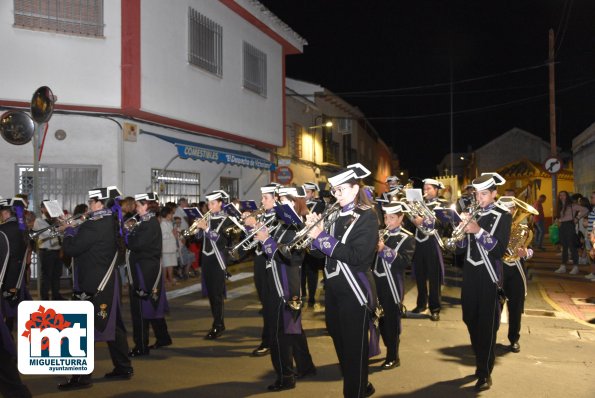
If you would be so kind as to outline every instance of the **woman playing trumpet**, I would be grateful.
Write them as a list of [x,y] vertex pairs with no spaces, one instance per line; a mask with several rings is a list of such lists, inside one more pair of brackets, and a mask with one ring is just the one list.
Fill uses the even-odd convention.
[[[172,341],[167,329],[165,314],[169,309],[164,287],[164,280],[160,262],[162,251],[162,237],[161,228],[156,216],[159,209],[157,193],[135,194],[137,215],[139,219],[127,238],[127,245],[129,250],[128,265],[130,304],[133,327],[134,348],[127,354],[131,357],[149,355],[149,348],[157,348],[170,345]],[[157,342],[150,347],[148,332],[150,322],[157,338]]]
[[373,272],[378,294],[379,301],[384,311],[384,315],[380,320],[379,326],[383,341],[387,348],[387,354],[384,363],[380,366],[380,370],[387,370],[400,366],[399,348],[401,329],[401,320],[403,311],[404,287],[404,272],[406,267],[411,265],[413,255],[415,247],[415,239],[411,233],[401,227],[405,212],[409,211],[408,207],[404,204],[396,202],[382,206],[386,228],[381,231],[382,235],[378,243],[378,251]]
[[337,218],[326,232],[320,225],[318,215],[308,215],[308,222],[317,225],[307,234],[314,240],[312,246],[327,256],[325,267],[325,314],[327,329],[332,338],[342,371],[343,381],[343,393],[345,397],[358,397],[371,396],[375,390],[368,378],[369,332],[373,314],[376,309],[376,299],[375,285],[371,270],[377,246],[378,230],[378,220],[372,204],[358,182],[372,173],[360,164],[349,165],[346,170],[328,179],[332,191],[342,209]]
[[[264,305],[266,324],[269,328],[271,358],[277,377],[276,382],[267,387],[271,391],[279,391],[295,388],[295,377],[300,378],[316,374],[316,369],[312,361],[304,331],[301,324],[301,301],[300,288],[301,265],[304,257],[302,250],[289,252],[287,257],[277,248],[279,244],[288,243],[295,237],[297,226],[283,224],[270,235],[266,227],[257,232],[256,237],[262,243],[263,251],[267,259],[266,267],[267,287],[266,301]],[[292,207],[299,216],[304,217],[308,212],[303,192],[298,192],[298,188],[280,188],[278,192],[282,204],[287,204]],[[294,371],[293,360],[295,359],[297,371]]]

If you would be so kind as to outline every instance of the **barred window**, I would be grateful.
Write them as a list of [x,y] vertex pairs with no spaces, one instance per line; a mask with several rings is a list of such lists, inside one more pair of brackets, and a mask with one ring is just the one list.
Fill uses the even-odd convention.
[[243,87],[260,95],[266,97],[267,93],[267,86],[266,82],[267,78],[267,58],[266,54],[248,43],[244,42],[243,45]]
[[49,31],[66,34],[93,37],[104,37],[104,15],[103,0],[14,0],[14,26],[27,29]]
[[222,26],[211,20],[197,11],[189,7],[188,15],[189,35],[189,46],[188,59],[189,63],[220,77],[222,76]]
[[167,170],[155,169],[151,169],[152,183],[152,187],[153,191],[158,193],[159,197],[161,203],[175,202],[182,197],[187,198],[189,203],[197,203],[200,199],[200,174],[191,172]]

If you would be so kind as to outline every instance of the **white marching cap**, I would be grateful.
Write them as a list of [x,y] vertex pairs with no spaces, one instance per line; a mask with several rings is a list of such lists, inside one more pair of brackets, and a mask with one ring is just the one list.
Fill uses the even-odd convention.
[[205,197],[207,201],[211,201],[219,199],[225,201],[229,199],[229,196],[225,191],[221,190],[217,190],[205,195]]
[[353,180],[363,179],[372,173],[360,163],[356,163],[348,166],[346,170],[332,177],[328,178],[328,181],[331,186],[334,187]]
[[429,178],[427,178],[423,180],[423,184],[426,184],[435,186],[440,189],[444,189],[445,187],[443,183],[435,179]]
[[484,173],[479,177],[475,178],[472,182],[473,187],[478,191],[486,190],[491,188],[494,186],[499,186],[505,184],[506,180],[499,174],[494,172],[495,173]]
[[400,202],[393,202],[386,205],[382,205],[382,210],[387,214],[393,214],[405,212],[410,212],[410,208],[404,203]]
[[282,187],[278,189],[278,195],[281,196],[285,196],[289,195],[295,197],[305,197],[305,190],[301,187]]
[[109,186],[107,187],[95,188],[88,191],[89,199],[104,200],[109,199],[114,199],[122,196],[120,190],[115,186]]
[[137,201],[145,200],[148,201],[158,201],[159,199],[157,193],[153,192],[151,192],[147,193],[135,194],[134,198],[136,202]]
[[311,182],[307,182],[303,184],[303,187],[305,190],[320,191],[319,186],[315,183]]
[[263,193],[270,193],[275,194],[280,187],[282,187],[283,186],[277,183],[270,183],[260,188],[262,194]]
[[400,181],[400,179],[396,176],[392,175],[394,176],[389,176],[387,177],[385,182],[388,183],[394,182],[399,183]]

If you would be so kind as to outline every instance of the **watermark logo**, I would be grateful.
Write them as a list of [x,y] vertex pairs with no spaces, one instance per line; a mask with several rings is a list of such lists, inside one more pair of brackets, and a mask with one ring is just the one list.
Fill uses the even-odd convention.
[[19,304],[18,311],[18,369],[23,374],[88,374],[92,372],[94,367],[94,308],[92,303],[87,301],[24,301]]

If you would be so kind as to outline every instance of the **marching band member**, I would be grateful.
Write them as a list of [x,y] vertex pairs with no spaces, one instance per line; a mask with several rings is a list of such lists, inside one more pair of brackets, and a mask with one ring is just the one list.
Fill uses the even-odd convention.
[[[277,376],[276,381],[267,388],[271,391],[280,391],[294,388],[296,375],[300,378],[317,374],[309,351],[306,337],[301,323],[300,270],[303,259],[303,250],[293,250],[287,257],[277,250],[278,244],[290,243],[295,236],[298,226],[282,224],[270,236],[267,228],[261,229],[255,236],[262,243],[263,251],[267,259],[266,269],[267,277],[267,303],[265,307],[265,315],[269,329],[271,360]],[[281,203],[290,205],[300,217],[305,216],[308,212],[305,200],[296,188],[279,188],[278,192]],[[297,372],[294,370],[293,359],[295,359]]]
[[230,238],[225,232],[233,223],[223,210],[223,204],[229,197],[225,191],[217,190],[205,196],[208,202],[209,213],[199,220],[197,226],[199,230],[196,237],[200,238],[203,234],[202,256],[201,260],[202,274],[205,280],[213,321],[212,326],[204,339],[217,339],[225,331],[224,316],[225,281],[228,275],[227,268],[227,253],[225,249],[228,245]]
[[11,333],[14,329],[18,311],[18,304],[25,300],[32,300],[26,285],[25,271],[26,267],[27,246],[26,227],[24,217],[26,205],[22,198],[14,197],[13,199],[0,199],[0,235],[1,243],[0,260],[2,260],[0,273],[1,293],[0,302],[6,325]]
[[329,231],[324,231],[318,215],[308,215],[308,223],[316,224],[308,234],[313,241],[312,246],[327,256],[325,267],[325,314],[327,329],[332,338],[343,376],[343,393],[345,397],[358,397],[371,396],[376,390],[368,381],[369,328],[372,315],[376,308],[377,300],[374,281],[371,270],[377,246],[378,228],[378,219],[373,209],[373,205],[358,182],[372,173],[360,164],[349,165],[346,170],[328,179],[341,211],[336,213]]
[[[89,191],[89,219],[76,228],[69,226],[64,230],[63,248],[66,254],[74,258],[72,270],[73,282],[73,300],[90,300],[94,307],[95,341],[107,341],[108,346],[114,369],[104,376],[109,379],[130,379],[134,372],[128,354],[127,337],[120,310],[120,292],[119,279],[114,271],[118,255],[119,223],[116,215],[110,209],[113,200],[121,195],[116,186],[109,187],[97,188]],[[67,390],[91,387],[91,375],[72,375],[66,383],[57,385],[60,390]]]
[[[314,308],[316,303],[315,297],[318,286],[319,272],[324,266],[324,259],[313,256],[308,253],[305,253],[304,260],[302,267],[302,295],[308,295],[308,308]],[[324,201],[316,196],[316,193],[320,191],[318,185],[312,182],[307,182],[303,185],[306,195],[306,203],[310,213],[322,214],[324,211],[326,206]]]
[[[154,349],[172,344],[165,319],[165,314],[169,309],[164,287],[164,279],[161,263],[162,242],[161,227],[156,215],[159,210],[158,196],[155,192],[135,195],[136,211],[139,218],[127,237],[128,256],[127,267],[130,286],[129,291],[133,332],[134,348],[127,354],[131,357],[148,355],[150,348]],[[156,337],[156,343],[150,346],[148,332],[150,322],[153,327]]]
[[476,178],[472,183],[476,191],[476,199],[482,209],[477,220],[469,220],[465,216],[462,221],[467,223],[464,230],[467,234],[467,238],[457,243],[458,251],[462,252],[466,247],[466,256],[463,271],[463,282],[461,296],[463,315],[463,320],[467,326],[476,360],[476,370],[475,375],[479,378],[474,388],[479,391],[490,389],[492,383],[491,374],[494,366],[495,356],[494,350],[500,318],[500,298],[505,296],[501,287],[502,265],[502,256],[506,253],[511,227],[512,219],[508,210],[494,204],[497,193],[496,187],[504,184],[506,180],[496,173],[485,173],[480,177]]
[[[431,220],[424,219],[416,216],[415,223],[417,227],[423,225],[427,229],[433,229],[436,233],[428,235],[423,234],[419,229],[416,229],[415,238],[417,242],[413,259],[413,268],[415,275],[418,293],[416,307],[411,311],[414,313],[421,313],[425,311],[428,305],[428,295],[429,297],[430,320],[435,321],[439,321],[440,317],[441,303],[441,284],[444,278],[444,266],[441,249],[438,241],[440,237],[435,229],[439,226],[433,224]],[[426,206],[431,210],[443,204],[439,198],[439,190],[444,188],[444,184],[434,179],[428,178],[423,180],[424,185],[423,189]],[[429,296],[428,293],[428,284],[429,286]]]
[[404,213],[409,211],[405,204],[399,203],[390,203],[382,206],[386,228],[380,232],[386,235],[381,236],[378,243],[378,250],[374,270],[374,277],[378,292],[378,299],[384,311],[384,315],[380,320],[380,330],[383,341],[387,348],[387,354],[384,362],[380,367],[383,371],[400,366],[399,351],[401,328],[401,319],[404,309],[403,305],[404,293],[404,271],[411,263],[415,245],[415,239],[410,232],[402,228]]
[[388,176],[385,181],[385,182],[387,186],[387,190],[390,191],[394,190],[395,188],[399,188],[401,187],[399,178],[396,176]]
[[[268,320],[265,309],[268,300],[267,275],[266,268],[267,258],[263,251],[260,242],[256,249],[254,259],[254,281],[258,297],[263,309],[262,310],[263,326],[260,345],[252,351],[252,356],[264,356],[268,354],[270,350],[270,341]],[[260,216],[262,223],[272,222],[276,217],[274,209],[276,202],[276,194],[277,190],[280,185],[276,183],[271,183],[260,188],[261,190],[261,205],[265,212]],[[255,228],[258,220],[252,214],[245,219],[244,223],[249,231]]]
[[[38,244],[38,251],[41,264],[42,277],[40,291],[41,300],[49,300],[49,292],[51,288],[52,300],[64,300],[60,293],[60,280],[63,268],[63,264],[60,258],[60,252],[61,246],[59,237],[53,236],[51,231],[47,230],[39,235]],[[35,219],[33,230],[40,230],[49,227],[51,223],[57,222],[56,220],[52,220],[43,201],[40,206],[41,216]]]

